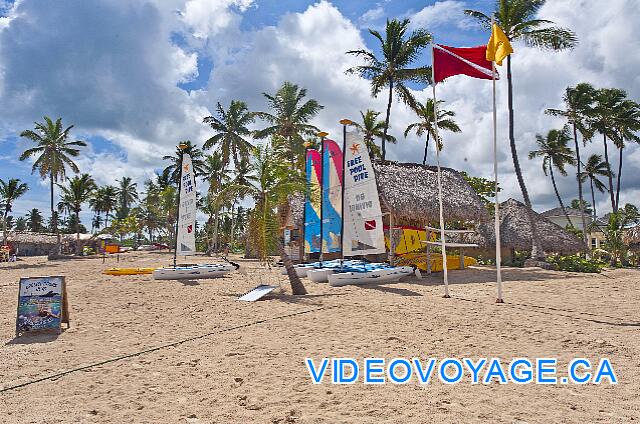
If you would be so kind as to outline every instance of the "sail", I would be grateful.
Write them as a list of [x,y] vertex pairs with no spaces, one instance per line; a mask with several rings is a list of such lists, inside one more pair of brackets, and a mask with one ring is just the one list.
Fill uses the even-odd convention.
[[344,198],[345,205],[343,243],[343,255],[348,256],[386,253],[383,228],[382,215],[376,181],[369,154],[362,136],[355,132],[347,133],[345,149]]
[[322,159],[320,154],[317,150],[309,149],[306,155],[306,178],[309,191],[305,197],[304,216],[304,233],[305,253],[317,253],[321,251],[321,241],[322,237],[321,232],[321,197]]
[[343,156],[341,149],[335,141],[327,139],[323,141],[322,164],[322,253],[329,253],[340,252],[341,246],[342,202],[342,178]]
[[184,153],[182,159],[182,167],[179,197],[179,210],[177,232],[177,255],[192,255],[196,253],[195,238],[196,200],[195,182],[194,173],[192,167],[192,160],[189,154]]

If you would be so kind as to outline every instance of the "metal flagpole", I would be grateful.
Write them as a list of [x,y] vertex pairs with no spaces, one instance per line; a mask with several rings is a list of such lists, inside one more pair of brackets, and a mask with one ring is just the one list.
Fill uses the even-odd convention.
[[441,171],[439,155],[439,142],[438,127],[437,123],[438,119],[437,108],[437,103],[435,85],[435,65],[434,44],[432,44],[432,87],[434,108],[434,123],[435,141],[437,164],[437,177],[438,185],[439,207],[439,214],[440,228],[442,257],[443,271],[443,275],[445,291],[444,298],[450,298],[448,284],[448,278],[447,261],[446,248],[445,233],[443,213],[443,199],[442,192]]
[[[496,99],[496,74],[495,61],[492,61],[492,71],[493,75],[492,80],[493,108],[493,141],[494,163],[495,192],[494,221],[494,227],[496,247],[496,253],[497,289],[497,294],[496,303],[504,303],[502,292],[501,263],[501,251],[500,228],[499,208],[498,187],[498,173],[497,150],[497,122]],[[492,29],[493,27],[493,18],[492,20]]]

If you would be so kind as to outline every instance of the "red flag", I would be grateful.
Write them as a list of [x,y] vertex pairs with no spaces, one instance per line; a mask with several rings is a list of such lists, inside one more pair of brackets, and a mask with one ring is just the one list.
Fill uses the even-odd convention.
[[[476,78],[483,79],[493,79],[492,63],[486,60],[486,45],[468,48],[459,48],[434,44],[433,49],[433,53],[434,83],[438,83],[451,76],[462,74]],[[496,71],[495,78],[500,79]]]

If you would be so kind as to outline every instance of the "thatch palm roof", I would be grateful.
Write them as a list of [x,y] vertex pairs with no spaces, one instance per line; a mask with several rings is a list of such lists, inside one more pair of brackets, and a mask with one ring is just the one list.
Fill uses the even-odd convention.
[[[9,231],[7,234],[7,238],[9,242],[25,243],[43,245],[48,245],[46,244],[55,245],[57,242],[57,235],[52,233],[38,233],[26,231]],[[61,234],[61,242],[75,241],[77,235],[73,234]],[[0,231],[0,241],[4,242],[3,237]]]
[[[522,203],[514,199],[510,199],[500,204],[500,224],[501,246],[521,250],[530,250],[532,246],[532,234],[527,207]],[[585,247],[583,242],[575,235],[555,224],[536,212],[534,212],[535,220],[542,246],[545,252],[568,254],[584,251]],[[494,226],[488,223],[478,226],[479,233],[474,241],[485,247],[494,246],[495,242]]]
[[[373,166],[376,176],[379,193],[382,201],[383,209],[387,209],[399,221],[412,222],[418,224],[437,223],[439,219],[439,212],[437,174],[437,168],[433,166],[427,166],[411,163],[402,163],[387,161],[374,161]],[[490,219],[486,209],[479,197],[458,171],[442,167],[443,204],[445,221],[485,222]]]
[[[437,184],[437,168],[410,163],[402,163],[387,161],[374,161],[373,165],[381,201],[382,209],[393,214],[397,224],[402,223],[422,225],[439,222],[439,210]],[[474,191],[464,179],[460,173],[450,168],[442,168],[442,173],[444,216],[447,222],[460,221],[480,223],[488,221],[490,217],[483,203]],[[304,213],[304,197],[300,194],[290,197],[289,201],[293,220],[297,227],[301,227]]]
[[640,246],[640,225],[631,228],[626,231],[624,239],[625,243],[633,247]]

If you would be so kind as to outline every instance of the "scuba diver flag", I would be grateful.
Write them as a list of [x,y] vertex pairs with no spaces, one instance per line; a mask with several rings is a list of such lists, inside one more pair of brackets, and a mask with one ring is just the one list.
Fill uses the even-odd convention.
[[433,83],[438,83],[451,76],[462,74],[476,78],[483,79],[499,79],[499,75],[493,71],[491,61],[487,60],[487,45],[468,48],[460,48],[434,44],[433,47]]

